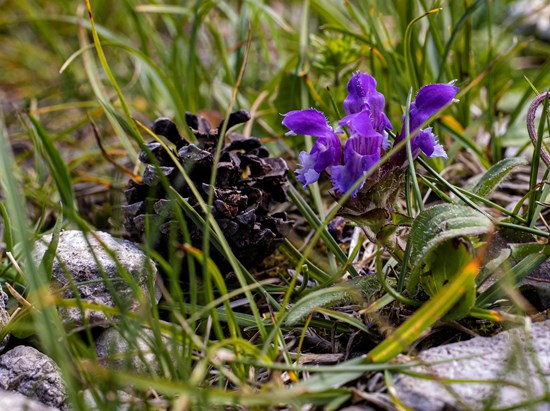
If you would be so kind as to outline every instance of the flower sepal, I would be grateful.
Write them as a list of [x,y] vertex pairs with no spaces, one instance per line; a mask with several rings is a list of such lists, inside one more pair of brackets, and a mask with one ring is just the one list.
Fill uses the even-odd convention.
[[390,167],[383,167],[375,171],[373,175],[367,180],[361,189],[357,192],[355,197],[349,199],[340,210],[338,214],[359,224],[364,228],[367,235],[371,241],[376,242],[381,239],[380,236],[388,233],[391,226],[396,226],[404,223],[403,219],[394,210],[395,201],[399,194],[403,185],[404,175],[404,171],[399,167],[394,166]]

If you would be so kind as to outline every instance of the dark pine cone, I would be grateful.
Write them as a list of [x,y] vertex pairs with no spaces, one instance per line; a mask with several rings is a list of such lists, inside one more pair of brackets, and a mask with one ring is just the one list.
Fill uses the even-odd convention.
[[[205,118],[187,113],[186,121],[198,140],[197,144],[190,144],[182,138],[175,124],[166,118],[157,119],[151,129],[158,135],[163,136],[175,145],[174,156],[187,172],[206,202],[210,190],[214,191],[212,214],[217,221],[236,257],[247,267],[257,265],[273,252],[286,236],[292,225],[285,213],[270,214],[274,202],[286,201],[285,191],[287,166],[282,158],[269,158],[269,154],[258,138],[248,138],[232,132],[228,137],[228,142],[222,149],[217,171],[215,187],[210,187],[211,171],[214,166],[214,155],[221,131],[224,127],[223,122],[214,130]],[[195,210],[204,215],[200,206],[167,152],[158,142],[153,141],[146,144],[150,154],[143,150],[138,158],[147,165],[140,184],[131,180],[125,193],[128,205],[123,206],[125,228],[135,241],[143,240],[146,222],[159,230],[156,249],[164,255],[168,249],[170,229],[178,221],[171,218],[172,200],[167,199],[167,194],[159,175],[159,171],[166,176],[169,183]],[[186,218],[187,225],[193,246],[202,248],[202,230]],[[226,129],[249,120],[250,116],[247,111],[241,110],[230,114]],[[221,254],[212,248],[211,256],[220,267],[227,268],[228,264]],[[183,241],[180,233],[177,241]]]

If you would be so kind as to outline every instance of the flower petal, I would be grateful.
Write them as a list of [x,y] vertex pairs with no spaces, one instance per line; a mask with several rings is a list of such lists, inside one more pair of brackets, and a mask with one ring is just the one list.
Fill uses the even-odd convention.
[[[346,143],[344,155],[344,165],[340,166],[335,166],[331,168],[334,189],[338,192],[343,193],[347,192],[380,158],[380,150],[383,138],[379,133],[376,137],[368,138],[362,137],[350,138]],[[352,192],[352,197],[354,197],[364,184],[364,182]]]
[[311,155],[316,155],[316,162],[314,166],[315,170],[320,173],[330,166],[341,164],[342,158],[342,148],[338,138],[335,133],[333,136],[318,138],[311,150]]
[[296,171],[298,180],[306,186],[315,182],[319,179],[321,173],[329,167],[341,164],[342,158],[342,148],[337,135],[327,121],[324,114],[314,109],[292,111],[286,114],[283,121],[283,125],[290,129],[293,134],[304,134],[318,137],[310,153],[302,152],[299,157],[300,163],[302,169]]
[[414,139],[412,143],[412,147],[413,152],[420,150],[429,158],[440,157],[447,158],[447,155],[442,145],[437,142],[437,136],[432,133],[432,128],[430,127],[420,131]]
[[349,115],[344,117],[339,123],[340,126],[346,125],[350,132],[351,138],[359,136],[364,137],[377,137],[381,134],[373,127],[372,120],[370,114],[367,109],[360,112]]
[[358,72],[352,76],[346,87],[349,93],[344,102],[345,111],[348,116],[363,111],[369,112],[374,129],[381,133],[386,128],[392,128],[391,124],[386,116],[383,112],[385,104],[385,100],[384,95],[376,90],[376,81],[371,75],[364,73]]
[[335,134],[333,129],[328,123],[324,115],[320,112],[314,109],[308,109],[304,110],[297,110],[286,113],[282,122],[282,124],[292,131],[294,134],[309,135],[316,137],[330,137]]
[[410,115],[410,129],[411,133],[418,128],[431,116],[453,100],[459,89],[452,84],[431,84],[420,89],[413,104],[411,104]]
[[302,183],[304,187],[317,181],[320,176],[320,172],[315,171],[314,167],[317,160],[318,155],[312,155],[304,151],[299,154],[299,158],[301,169],[296,170],[297,180]]
[[344,101],[344,107],[347,114],[352,114],[363,110],[368,107],[374,110],[382,111],[384,107],[384,96],[380,93],[376,91],[376,80],[370,75],[365,73],[357,72],[351,78],[347,85],[348,95]]

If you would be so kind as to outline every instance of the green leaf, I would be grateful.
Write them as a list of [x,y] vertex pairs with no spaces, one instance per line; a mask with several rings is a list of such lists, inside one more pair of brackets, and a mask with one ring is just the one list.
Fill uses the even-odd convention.
[[483,234],[493,230],[493,224],[489,218],[474,210],[468,207],[450,204],[440,204],[423,211],[417,217],[413,223],[409,241],[412,241],[412,250],[410,260],[412,268],[408,286],[408,291],[412,294],[415,292],[418,285],[420,273],[426,258],[440,245],[446,241],[455,238]]
[[25,307],[15,316],[10,320],[8,324],[4,326],[0,332],[0,338],[4,339],[6,335],[11,335],[19,339],[25,339],[37,334],[36,328],[33,321],[32,314],[32,307]]
[[486,197],[492,193],[498,186],[516,167],[527,164],[527,161],[521,158],[506,158],[493,165],[469,191],[482,197]]
[[354,298],[359,299],[359,295],[353,288],[339,285],[315,291],[301,299],[294,305],[288,313],[285,323],[285,325],[292,326],[304,319],[319,307],[329,307],[348,302]]
[[[470,245],[464,238],[457,238],[446,241],[437,247],[425,260],[424,268],[419,281],[422,287],[430,297],[436,296],[448,282],[452,281],[456,275],[460,272],[472,258]],[[459,300],[446,315],[441,318],[445,321],[456,320],[466,317],[475,303],[476,293],[475,277],[470,277],[464,284],[465,291],[464,297]]]
[[289,311],[285,321],[285,325],[291,326],[296,324],[321,307],[331,307],[352,301],[363,301],[361,300],[373,301],[376,293],[381,287],[376,276],[370,275],[357,279],[352,279],[346,283],[314,291],[299,300]]

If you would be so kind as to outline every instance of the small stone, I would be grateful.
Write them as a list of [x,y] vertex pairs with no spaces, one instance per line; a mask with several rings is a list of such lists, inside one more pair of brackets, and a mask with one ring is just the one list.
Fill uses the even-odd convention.
[[[89,388],[81,393],[83,399],[88,411],[104,411],[106,403],[112,406],[108,409],[115,409],[118,411],[131,411],[157,409],[148,406],[143,400],[132,395],[124,391],[108,392],[99,392],[93,393]],[[168,409],[167,408],[157,408],[160,409]]]
[[[15,391],[48,406],[63,409],[67,409],[67,396],[63,380],[59,369],[52,359],[33,348],[28,346],[18,346],[13,349],[0,356],[0,389],[11,391]],[[9,409],[1,407],[0,409]]]
[[[75,287],[81,299],[87,302],[112,307],[120,307],[124,305],[127,310],[136,311],[144,304],[149,304],[150,298],[149,288],[150,276],[156,279],[157,269],[144,253],[134,244],[125,240],[116,239],[106,232],[89,233],[86,237],[81,231],[72,230],[60,232],[56,256],[52,269],[52,291],[60,293],[60,297],[67,299],[76,298],[73,291]],[[77,308],[60,308],[57,309],[65,325],[82,326],[84,313],[90,326],[107,326],[112,322],[102,311],[88,310],[84,312]],[[33,253],[33,258],[36,264],[40,264],[48,245],[52,240],[52,235],[47,235],[36,243]],[[119,266],[123,267],[143,292],[144,298],[135,295],[132,289],[121,275]],[[110,256],[111,252],[115,256],[118,263]],[[106,252],[102,242],[110,252]],[[109,290],[113,289],[113,296]]]
[[[141,373],[142,374],[160,374],[160,364],[154,353],[151,352],[151,343],[146,342],[154,338],[153,332],[148,329],[142,329],[139,336],[126,339],[120,331],[114,328],[109,328],[102,332],[95,342],[96,346],[96,354],[99,361],[104,365],[115,369]],[[170,343],[165,341],[167,345]]]
[[53,408],[45,405],[35,400],[29,398],[23,395],[16,392],[0,390],[0,410],[21,411],[60,411],[56,408]]
[[[433,376],[433,379],[416,378],[412,376],[402,375],[396,378],[396,395],[405,405],[419,411],[439,411],[455,409],[464,409],[464,404],[475,410],[513,407],[523,402],[535,399],[544,395],[545,384],[550,383],[550,320],[544,322],[532,324],[531,331],[527,334],[524,328],[520,327],[499,334],[493,337],[477,337],[470,340],[432,348],[420,353],[417,360],[428,365],[411,368],[412,372]],[[492,381],[500,381],[497,383],[462,383],[444,384],[437,379]],[[548,403],[541,403],[524,409],[549,410]],[[489,404],[485,402],[495,400]]]

